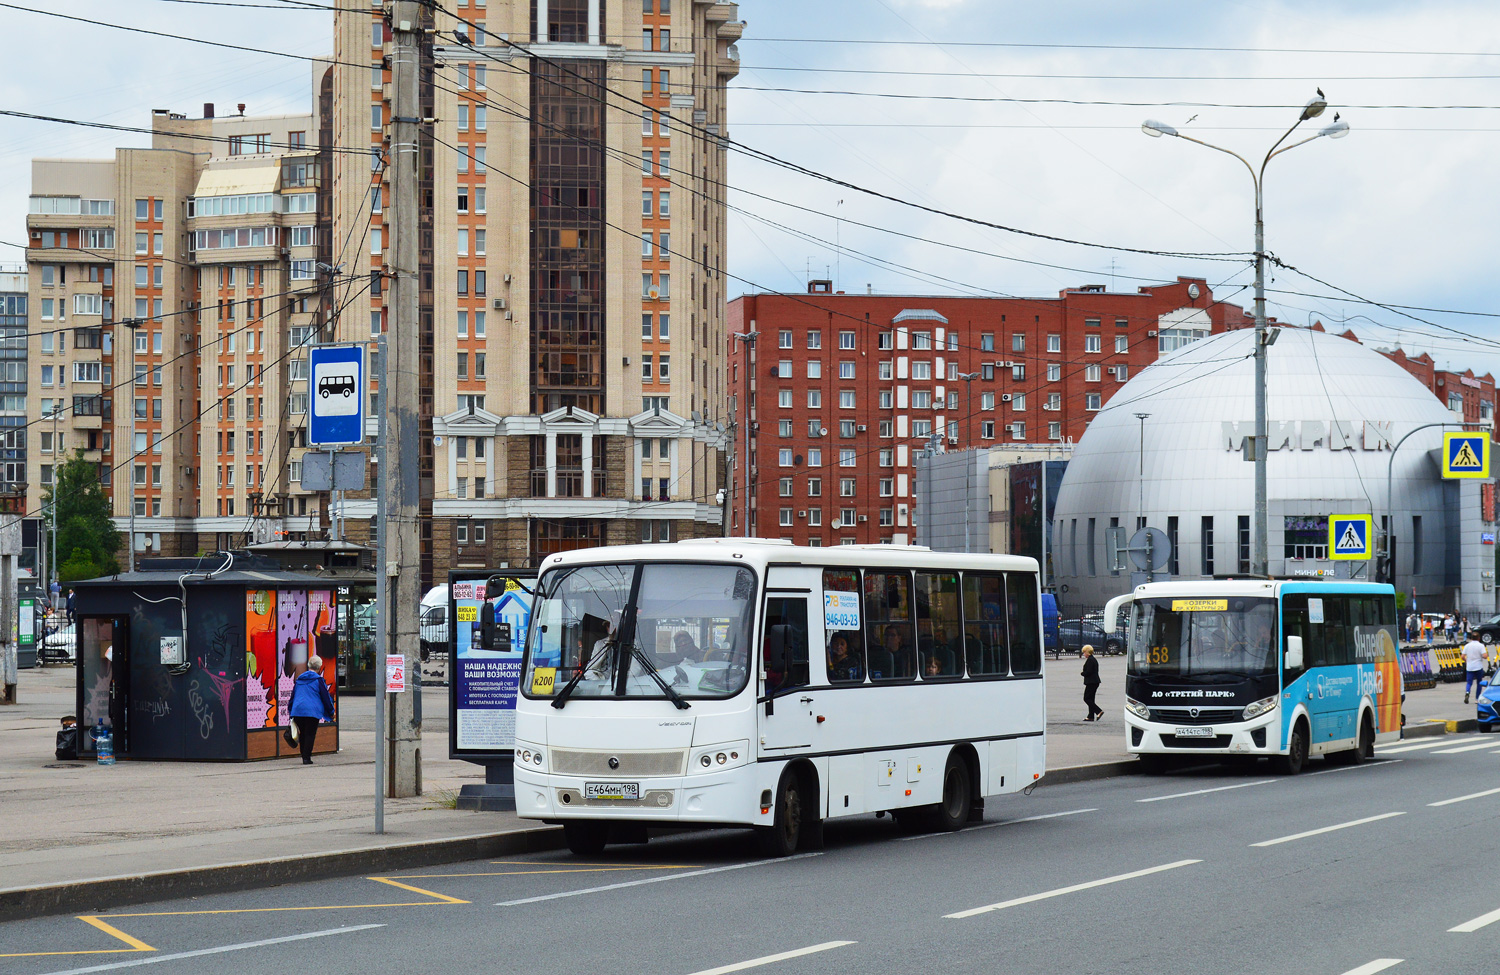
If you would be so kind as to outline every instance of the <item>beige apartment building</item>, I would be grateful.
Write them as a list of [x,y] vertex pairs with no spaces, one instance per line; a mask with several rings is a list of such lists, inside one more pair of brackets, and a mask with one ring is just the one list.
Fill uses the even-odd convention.
[[77,451],[99,465],[119,528],[128,529],[133,511],[137,553],[185,554],[280,538],[311,537],[320,531],[320,499],[301,491],[293,475],[302,451],[299,431],[307,406],[305,350],[297,349],[326,316],[318,290],[317,261],[327,253],[328,204],[314,116],[220,117],[206,104],[202,119],[156,110],[150,148],[120,149],[107,159],[34,159],[27,221],[30,324],[27,415],[31,463],[37,476],[28,477],[26,511],[37,512],[57,464]]
[[[722,533],[719,497],[729,436],[725,383],[725,83],[737,73],[738,7],[699,0],[461,0],[428,16],[421,60],[423,132],[420,144],[420,242],[422,411],[423,551],[423,582],[440,581],[452,566],[534,565],[550,552],[602,544],[666,540]],[[388,6],[377,2],[367,11],[336,13],[333,82],[325,95],[335,146],[370,146],[369,157],[339,151],[333,155],[334,260],[358,277],[394,273],[385,250],[394,231],[386,170],[390,146],[392,34]],[[337,319],[339,340],[368,339],[390,328],[382,290],[373,289]],[[369,499],[346,504],[350,538],[357,538],[375,509]]]

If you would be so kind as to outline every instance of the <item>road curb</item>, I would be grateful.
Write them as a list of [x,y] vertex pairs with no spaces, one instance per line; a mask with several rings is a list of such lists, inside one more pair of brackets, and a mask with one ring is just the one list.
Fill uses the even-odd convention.
[[0,889],[0,922],[60,914],[102,913],[129,905],[355,875],[380,873],[467,860],[559,849],[565,847],[560,827],[546,827],[439,840],[409,842],[303,855],[282,860],[256,861],[93,879],[37,887]]
[[1125,760],[1087,765],[1065,767],[1046,771],[1037,785],[1077,783],[1124,775],[1141,773],[1140,762],[1136,759]]

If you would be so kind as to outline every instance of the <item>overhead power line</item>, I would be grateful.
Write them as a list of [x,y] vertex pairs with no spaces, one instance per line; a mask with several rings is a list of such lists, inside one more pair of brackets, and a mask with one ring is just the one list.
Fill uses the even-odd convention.
[[1289,54],[1373,56],[1468,57],[1500,57],[1500,51],[1450,51],[1336,48],[1295,48],[1175,45],[1015,42],[959,40],[876,39],[792,37],[756,37],[757,42],[886,46],[960,47],[1054,50],[1103,50],[1157,52]]
[[[1294,110],[1303,108],[1302,104],[1237,103],[1176,100],[1170,101],[1127,101],[1098,99],[983,96],[897,92],[862,91],[849,89],[815,89],[769,86],[735,85],[732,90],[791,94],[828,95],[918,101],[943,101],[969,103],[1093,106],[1148,108],[1178,107],[1183,108],[1254,109]],[[1500,110],[1500,105],[1470,104],[1427,105],[1419,104],[1340,104],[1340,109],[1383,110]]]

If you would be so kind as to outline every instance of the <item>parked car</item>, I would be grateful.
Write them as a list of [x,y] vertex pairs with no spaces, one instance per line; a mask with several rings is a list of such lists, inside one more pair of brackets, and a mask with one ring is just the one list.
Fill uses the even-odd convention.
[[1041,598],[1043,613],[1043,634],[1044,652],[1060,655],[1062,649],[1058,631],[1059,612],[1055,595],[1050,593],[1042,593]]
[[71,663],[76,659],[76,627],[72,624],[65,624],[44,636],[38,656],[38,661],[43,664],[52,662]]
[[1079,619],[1061,621],[1058,628],[1062,649],[1067,652],[1080,652],[1083,645],[1087,644],[1093,646],[1096,652],[1102,654],[1123,654],[1125,650],[1125,641],[1122,633],[1106,634],[1098,623]]
[[1477,728],[1482,733],[1488,732],[1500,724],[1500,684],[1496,684],[1496,675],[1492,674],[1481,686],[1477,700],[1476,708]]
[[1496,615],[1472,627],[1478,635],[1481,642],[1488,646],[1500,641],[1500,615]]

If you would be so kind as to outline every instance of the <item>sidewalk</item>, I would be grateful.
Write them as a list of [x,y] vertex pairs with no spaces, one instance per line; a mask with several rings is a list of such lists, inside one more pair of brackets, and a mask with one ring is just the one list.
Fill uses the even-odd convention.
[[[312,768],[287,760],[227,764],[122,762],[107,768],[88,762],[56,763],[53,751],[59,716],[74,713],[73,669],[21,670],[18,705],[0,708],[0,804],[6,829],[0,833],[0,918],[39,913],[39,902],[79,911],[89,889],[134,899],[283,882],[297,876],[298,864],[317,875],[380,870],[559,844],[554,832],[508,813],[458,812],[450,804],[462,784],[483,782],[482,767],[447,759],[447,688],[424,688],[423,797],[385,800],[385,836],[376,836],[373,823],[373,698],[344,698],[341,753],[319,757]],[[1048,660],[1048,768],[1054,770],[1128,761],[1122,722],[1124,658],[1102,658],[1099,702],[1107,716],[1098,722],[1084,722],[1079,659]],[[1407,695],[1408,731],[1430,719],[1473,720],[1473,708],[1462,703],[1462,684],[1442,684]],[[17,892],[56,885],[84,885],[43,900]],[[1111,768],[1060,774],[1054,780],[1118,772]],[[132,878],[109,885],[97,884],[98,878]]]

